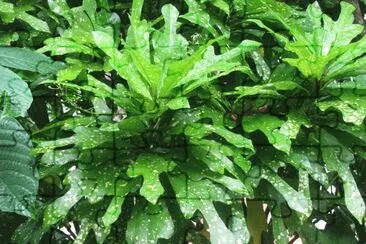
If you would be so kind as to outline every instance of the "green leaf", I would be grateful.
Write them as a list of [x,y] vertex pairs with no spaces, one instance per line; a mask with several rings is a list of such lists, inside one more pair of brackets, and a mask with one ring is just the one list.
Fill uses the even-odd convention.
[[[365,37],[344,47],[340,47],[342,50],[342,54],[333,62],[329,65],[327,74],[325,78],[326,82],[336,78],[344,78],[348,75],[357,74],[360,70],[360,73],[364,73],[363,67],[358,66],[364,62],[364,58],[357,59],[365,53],[366,43],[366,37]],[[352,66],[356,66],[353,69]],[[355,69],[360,68],[362,69]]]
[[122,77],[127,80],[128,84],[133,91],[139,94],[148,99],[153,99],[150,92],[149,87],[142,79],[140,75],[131,61],[130,57],[126,54],[121,54],[118,50],[114,48],[114,42],[113,37],[104,32],[100,31],[93,31],[93,37],[95,42],[97,46],[103,50],[111,59],[109,61],[111,65],[118,73]]
[[40,160],[40,163],[45,166],[59,165],[63,165],[76,160],[79,158],[80,153],[78,150],[74,149],[67,149],[63,150],[57,150],[49,151],[44,154]]
[[212,35],[216,37],[219,35],[213,26],[211,25],[210,20],[210,16],[202,7],[197,1],[189,0],[185,0],[186,4],[188,5],[189,9],[188,13],[182,16],[182,18],[184,18],[193,23],[201,26],[205,28],[210,31]]
[[236,243],[234,234],[228,229],[223,221],[218,214],[212,201],[224,201],[229,199],[229,196],[220,188],[211,183],[209,180],[193,181],[183,176],[179,176],[177,177],[169,177],[170,181],[173,186],[181,210],[186,218],[191,218],[198,209],[201,212],[208,224],[210,232],[210,239],[211,243]]
[[128,243],[140,243],[144,244],[151,243],[158,243],[158,238],[169,239],[173,235],[174,231],[174,225],[173,220],[169,213],[168,209],[165,203],[161,201],[158,202],[154,205],[143,200],[139,200],[135,206],[133,210],[132,215],[127,227],[126,238]]
[[248,132],[253,132],[259,130],[263,132],[266,136],[268,140],[273,146],[279,150],[289,153],[291,148],[291,140],[287,136],[287,135],[283,133],[284,129],[282,131],[278,128],[284,126],[285,122],[278,118],[279,117],[263,114],[260,114],[252,116],[244,116],[242,124],[243,129]]
[[100,224],[100,220],[98,216],[103,208],[104,206],[103,202],[99,204],[90,204],[85,201],[81,201],[76,208],[76,214],[75,219],[80,224],[79,228],[80,228],[79,232],[77,233],[77,237],[74,241],[75,244],[81,244],[86,242],[89,233],[92,229],[95,235],[95,239],[96,243],[100,244],[104,243],[111,229],[109,226],[104,226]]
[[107,227],[112,225],[120,216],[122,209],[122,205],[124,202],[126,195],[130,192],[134,192],[136,187],[137,189],[140,185],[140,180],[136,179],[131,180],[125,183],[126,182],[122,179],[118,179],[118,181],[122,183],[120,184],[119,184],[117,189],[115,190],[115,194],[102,218],[103,224]]
[[256,65],[256,68],[257,72],[262,79],[264,80],[268,80],[270,76],[271,72],[270,68],[269,67],[261,55],[258,51],[253,51],[252,54],[253,59]]
[[245,2],[245,10],[247,13],[249,17],[254,17],[266,20],[271,20],[275,19],[275,20],[279,19],[283,21],[292,19],[290,17],[296,14],[296,11],[288,5],[282,2],[280,2],[276,0],[258,0],[256,1],[251,1]]
[[[67,179],[71,184],[71,186],[67,193],[61,197],[55,200],[52,204],[48,205],[45,211],[43,219],[43,226],[47,227],[52,225],[56,223],[67,215],[68,211],[82,198],[82,192],[78,182],[80,180],[80,176],[76,175],[76,173],[68,174]],[[89,189],[92,189],[93,185],[93,182],[88,182],[89,184],[84,183],[80,183]]]
[[[242,66],[242,64],[238,62],[231,62],[234,58],[245,53],[253,50],[259,47],[259,43],[252,41],[246,40],[241,43],[238,47],[234,48],[227,52],[223,54],[219,55],[215,55],[213,46],[209,46],[202,60],[196,63],[192,70],[182,79],[174,86],[179,86],[188,84],[193,81],[198,80],[192,84],[189,85],[191,86],[185,89],[189,91],[203,84],[200,80],[204,80],[210,74],[214,72],[220,74],[226,74],[237,68]],[[208,81],[211,79],[207,79]]]
[[190,108],[190,105],[188,100],[187,97],[177,97],[168,102],[167,105],[170,109],[175,110],[186,108]]
[[[228,147],[220,143],[213,140],[209,140],[199,139],[199,140],[192,138],[190,142],[192,144],[189,148],[190,153],[198,160],[200,160],[206,164],[212,171],[220,174],[224,174],[225,169],[232,174],[236,176],[238,175],[235,166],[233,162],[228,156],[234,156],[233,151]],[[203,158],[202,155],[207,155]]]
[[209,2],[218,8],[223,11],[228,15],[230,14],[230,7],[229,3],[225,0],[201,0],[202,3]]
[[308,128],[312,127],[310,121],[304,112],[300,111],[290,111],[288,115],[287,116],[287,121],[281,126],[280,131],[283,134],[287,136],[291,139],[296,139],[297,135],[299,132],[302,125],[303,125]]
[[273,185],[278,192],[280,192],[287,202],[290,208],[291,208],[307,216],[308,218],[310,215],[312,210],[311,205],[311,199],[299,191],[296,191],[282,179],[276,174],[273,171],[266,168],[262,168],[262,178],[264,179]]
[[46,227],[42,227],[41,221],[41,217],[37,217],[37,219],[29,219],[18,227],[13,234],[12,239],[15,243],[27,242],[32,244],[39,243],[46,232],[50,229]]
[[[331,79],[327,76],[334,77],[332,72],[328,73],[327,69],[333,62],[337,63],[337,59],[340,55],[353,56],[351,53],[345,54],[354,44],[350,44],[353,38],[362,32],[363,28],[361,25],[353,24],[354,17],[352,13],[355,9],[353,5],[345,2],[341,2],[341,12],[337,21],[333,21],[329,16],[322,14],[316,2],[309,5],[306,11],[308,19],[312,24],[310,30],[298,22],[289,20],[288,15],[278,9],[273,11],[276,5],[279,8],[280,4],[266,5],[272,7],[268,9],[269,14],[288,29],[293,36],[294,42],[284,36],[270,29],[262,22],[258,20],[250,20],[259,26],[269,31],[278,39],[285,44],[285,49],[296,54],[296,58],[285,58],[284,60],[291,65],[298,68],[305,77],[326,81]],[[344,65],[354,60],[344,59],[339,64]],[[361,69],[365,66],[361,64],[353,68]],[[360,48],[359,52],[364,53]],[[343,75],[338,73],[337,76]]]
[[9,47],[0,47],[0,65],[11,68],[30,71],[35,72],[42,74],[55,74],[58,70],[62,68],[61,63],[53,62],[51,58],[37,52],[27,49],[23,48]]
[[360,96],[356,94],[349,92],[345,92],[337,98],[333,98],[323,101],[317,102],[318,107],[323,111],[333,108],[338,110],[342,113],[344,122],[352,123],[356,125],[362,125],[364,120],[366,116],[366,96]]
[[33,157],[31,154],[31,150],[32,144],[28,135],[22,127],[14,118],[8,117],[2,117],[0,120],[0,193],[1,197],[0,200],[0,211],[13,212],[29,217],[34,214],[32,207],[36,199],[38,188],[38,181],[36,178],[37,172],[33,164]]
[[3,1],[0,1],[0,16],[3,22],[8,23],[10,23],[14,22],[15,17],[14,6],[12,3],[8,3]]
[[181,59],[186,56],[186,50],[188,43],[186,39],[181,35],[177,33],[177,22],[179,15],[178,11],[172,4],[167,4],[162,7],[162,14],[164,18],[165,22],[164,32],[155,32],[153,36],[152,42],[154,49],[154,57],[156,62],[159,63],[164,64],[165,61],[171,59]]
[[297,169],[300,171],[301,170],[306,170],[309,175],[315,180],[319,182],[325,186],[329,186],[329,181],[324,168],[319,164],[317,163],[318,159],[315,149],[309,148],[305,148],[307,149],[293,150],[297,152],[292,153],[287,157],[281,158],[281,162],[282,160],[285,162],[292,165]]
[[350,151],[347,147],[340,143],[338,139],[327,131],[322,129],[321,139],[322,153],[322,160],[326,163],[329,170],[337,172],[343,183],[344,193],[344,199],[347,207],[351,214],[362,224],[364,218],[366,209],[364,201],[360,192],[358,188],[355,180],[349,167],[354,161],[354,156],[351,150]]
[[129,54],[137,71],[138,71],[140,75],[149,86],[150,87],[157,93],[157,89],[159,82],[163,79],[162,74],[163,72],[162,67],[159,66],[154,64],[151,64],[151,62],[145,58],[146,54],[145,55],[141,55],[141,53],[137,51],[133,50],[128,50],[128,54]]
[[101,131],[100,129],[96,128],[91,128],[85,127],[79,126],[81,127],[76,127],[74,130],[76,134],[75,137],[75,142],[76,146],[82,149],[89,149],[94,148],[106,142],[110,142],[116,139],[116,137],[113,132]]
[[146,56],[149,61],[150,59],[150,26],[146,20],[140,20],[141,9],[144,1],[142,0],[134,0],[133,3],[132,13],[131,20],[131,24],[127,32],[126,43],[126,47],[130,48],[137,51],[142,55]]
[[130,165],[130,166],[127,172],[128,176],[131,177],[143,176],[144,181],[142,186],[140,190],[140,194],[146,198],[150,203],[155,204],[157,203],[159,197],[164,193],[164,189],[159,180],[159,175],[164,172],[169,172],[175,167],[175,163],[166,159],[165,158],[155,154],[150,154],[144,153],[146,154],[140,154],[134,163]]
[[235,87],[236,91],[232,92],[228,92],[225,94],[230,95],[239,95],[236,100],[238,101],[239,100],[244,97],[258,95],[258,96],[267,97],[273,97],[278,98],[276,97],[282,98],[283,96],[279,93],[276,91],[287,90],[293,90],[296,88],[300,87],[298,84],[292,81],[277,81],[275,82],[262,85],[248,86],[239,86]]
[[188,13],[185,14],[181,16],[183,18],[187,20],[208,30],[210,34],[214,37],[219,37],[220,33],[216,30],[216,28],[220,29],[222,35],[229,35],[227,28],[225,27],[223,23],[217,19],[206,10],[204,5],[197,2],[198,1],[192,0],[185,0],[185,2],[188,6],[189,8]]
[[[125,180],[120,179],[121,175],[121,168],[111,164],[107,166],[103,165],[102,166],[77,169],[68,173],[64,181],[64,185],[70,185],[70,187],[66,193],[47,206],[45,210],[43,221],[43,226],[49,226],[54,224],[65,217],[71,208],[84,197],[87,198],[90,203],[94,204],[102,200],[106,196],[113,196],[122,193],[123,189],[127,184]],[[115,191],[120,188],[118,192]]]
[[252,144],[251,140],[248,139],[238,134],[236,134],[230,131],[223,127],[219,126],[204,124],[195,123],[187,126],[184,131],[186,135],[191,137],[202,138],[212,133],[214,133],[222,137],[228,142],[239,148],[246,148],[251,150],[254,151],[254,148]]
[[8,3],[3,1],[0,1],[0,12],[3,13],[10,13],[14,12],[14,7],[12,3]]
[[25,22],[31,26],[34,29],[38,31],[49,33],[51,32],[47,23],[48,22],[46,22],[27,13],[22,11],[15,11],[16,17],[16,18],[21,20]]
[[67,137],[65,138],[61,138],[56,140],[50,141],[44,141],[40,142],[37,146],[33,151],[35,153],[44,153],[50,150],[52,150],[59,147],[62,147],[74,144],[75,142],[75,137]]
[[97,56],[97,53],[91,48],[87,46],[65,38],[61,37],[57,37],[53,38],[45,39],[44,43],[45,45],[37,51],[44,53],[45,52],[51,51],[52,56],[69,54],[72,53],[82,53],[87,54],[93,56]]
[[72,17],[70,13],[70,9],[68,5],[66,0],[47,0],[50,10],[57,14],[65,17],[69,22],[70,23],[72,23]]
[[[28,86],[18,75],[14,73],[10,70],[1,66],[0,67],[0,73],[2,74],[0,78],[0,95],[2,95],[4,91],[10,100],[10,111],[8,111],[9,115],[16,117],[19,116],[24,116],[31,105],[32,101],[33,101],[31,92],[28,87]],[[0,62],[1,64],[1,57]]]
[[196,159],[190,158],[185,162],[178,165],[186,173],[187,173],[192,180],[202,180],[204,177],[214,182],[221,184],[230,190],[230,191],[242,194],[249,195],[253,193],[251,188],[246,185],[244,185],[241,181],[231,177],[224,175],[212,172],[206,165]]
[[134,25],[139,22],[141,18],[141,14],[144,2],[144,0],[133,0],[133,2],[131,12],[131,17],[132,21],[131,25]]
[[248,243],[249,241],[249,232],[246,226],[246,221],[244,215],[243,209],[242,208],[242,204],[239,202],[235,201],[231,206],[232,210],[232,216],[229,221],[228,225],[231,231],[233,232],[235,240],[239,243]]
[[92,20],[95,20],[95,16],[97,9],[97,5],[96,0],[83,0],[83,1],[82,5],[84,9],[88,15]]
[[289,234],[283,221],[282,218],[276,216],[272,216],[272,224],[273,234],[275,241],[275,243],[282,244],[287,244],[289,239]]

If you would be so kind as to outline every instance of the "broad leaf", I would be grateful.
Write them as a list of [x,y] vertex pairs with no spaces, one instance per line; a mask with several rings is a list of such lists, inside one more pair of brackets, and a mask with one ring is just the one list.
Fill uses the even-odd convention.
[[5,91],[5,95],[8,96],[10,101],[8,114],[15,117],[20,116],[24,116],[31,105],[33,100],[32,95],[28,86],[19,76],[10,70],[1,66],[0,67],[0,73],[2,74],[0,78],[0,95],[2,95]]
[[31,217],[34,213],[32,206],[35,202],[38,189],[37,171],[33,166],[34,161],[31,151],[32,144],[28,135],[22,127],[14,118],[8,117],[2,117],[0,120],[0,193],[0,211],[13,212]]

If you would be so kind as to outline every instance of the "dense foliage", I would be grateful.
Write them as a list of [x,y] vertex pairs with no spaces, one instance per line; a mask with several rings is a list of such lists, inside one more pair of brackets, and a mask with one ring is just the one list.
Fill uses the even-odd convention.
[[288,243],[300,238],[303,243],[366,243],[365,219],[366,167],[366,39],[364,35],[364,19],[365,1],[198,0],[137,0],[129,1],[87,0],[36,0],[24,1],[0,0],[0,213],[1,221],[0,242],[29,243],[146,243]]

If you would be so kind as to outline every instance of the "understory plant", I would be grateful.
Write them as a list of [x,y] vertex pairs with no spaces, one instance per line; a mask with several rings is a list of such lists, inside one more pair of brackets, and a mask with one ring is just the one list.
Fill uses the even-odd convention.
[[364,194],[365,190],[366,131],[364,122],[366,115],[366,69],[364,25],[355,22],[354,16],[365,8],[362,2],[296,1],[254,0],[241,1],[215,0],[156,1],[148,0],[119,1],[95,0],[71,1],[61,0],[35,1],[0,1],[0,26],[8,29],[6,33],[0,32],[0,70],[0,195],[0,209],[5,220],[18,223],[10,241],[17,243],[288,243],[300,239],[304,243],[361,243],[366,241]]

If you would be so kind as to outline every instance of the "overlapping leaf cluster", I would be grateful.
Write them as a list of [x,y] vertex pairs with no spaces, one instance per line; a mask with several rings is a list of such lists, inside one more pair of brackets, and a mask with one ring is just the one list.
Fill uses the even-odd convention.
[[[316,2],[299,5],[293,0],[289,5],[275,0],[237,1],[216,0],[154,1],[134,0],[130,2],[99,0],[85,0],[80,3],[63,0],[50,0],[17,4],[0,0],[1,25],[9,26],[12,31],[0,36],[0,40],[17,47],[0,47],[0,90],[1,94],[0,141],[0,172],[7,172],[0,184],[1,194],[11,194],[12,204],[0,200],[0,210],[22,209],[13,211],[30,217],[14,232],[13,241],[21,243],[38,243],[48,237],[57,242],[94,243],[164,243],[192,241],[196,243],[256,243],[267,242],[286,243],[296,235],[305,243],[332,243],[341,239],[353,243],[365,239],[365,204],[361,194],[364,190],[366,147],[365,47],[364,26],[354,23],[354,5],[342,1],[330,7],[339,9],[339,15],[331,16],[324,13]],[[14,38],[25,30],[38,38],[26,40]],[[321,220],[327,223],[325,230],[317,231],[315,224]],[[18,47],[34,46],[41,39],[37,52]],[[38,171],[32,170],[34,157]],[[28,177],[19,182],[18,174]],[[269,205],[264,213],[262,203]],[[31,140],[21,125],[30,132]]]

